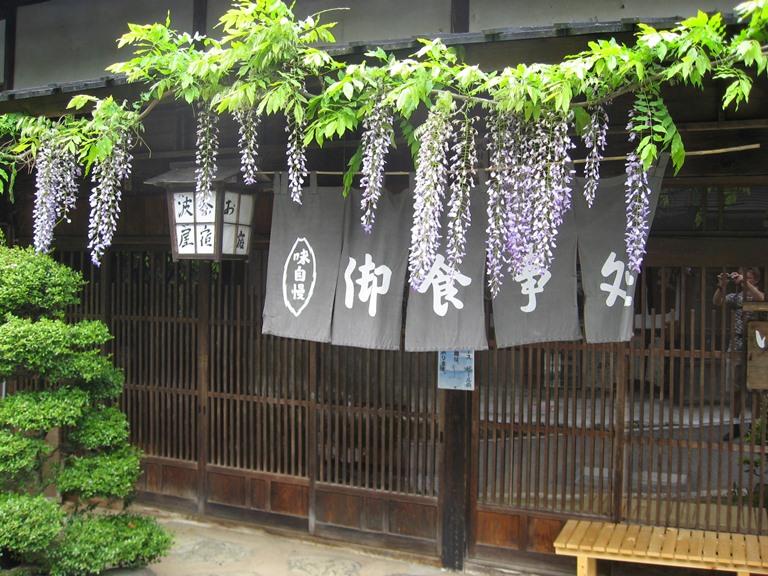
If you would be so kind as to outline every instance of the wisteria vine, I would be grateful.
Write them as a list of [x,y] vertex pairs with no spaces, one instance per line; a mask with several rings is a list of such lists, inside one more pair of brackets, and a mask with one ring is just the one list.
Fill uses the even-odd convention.
[[361,221],[362,226],[366,233],[370,233],[373,227],[377,205],[384,183],[384,173],[386,162],[386,157],[394,137],[392,106],[380,97],[362,123],[363,132],[360,145],[363,151],[360,185],[362,189],[361,208],[362,212]]
[[34,210],[34,246],[38,252],[49,252],[52,243],[54,227],[61,218],[69,221],[68,213],[75,206],[78,189],[78,179],[82,173],[82,169],[72,148],[63,140],[56,137],[55,131],[51,130],[42,138],[36,156],[36,175],[35,180],[36,192]]
[[247,108],[234,111],[233,116],[239,126],[238,130],[239,136],[238,145],[240,153],[240,163],[243,180],[246,185],[251,185],[257,182],[258,163],[257,162],[259,146],[258,136],[261,120],[261,116],[255,108]]
[[303,185],[308,175],[306,164],[306,148],[304,144],[304,130],[306,123],[305,117],[299,121],[291,114],[286,125],[286,132],[288,133],[287,154],[288,178],[288,186],[291,197],[294,202],[301,204],[301,200]]
[[201,212],[203,215],[210,205],[210,199],[213,192],[213,183],[217,172],[218,140],[218,114],[206,107],[201,107],[198,112],[198,119],[196,151],[196,191]]
[[448,172],[446,151],[447,152],[452,131],[451,122],[451,105],[440,105],[431,109],[424,124],[418,129],[421,138],[417,161],[414,191],[414,217],[411,232],[411,247],[409,255],[409,265],[410,283],[415,288],[420,286],[435,261],[439,245],[443,201]]
[[451,149],[450,165],[453,166],[453,176],[450,181],[450,187],[451,195],[448,203],[447,262],[449,269],[454,272],[458,271],[459,267],[466,253],[466,242],[467,232],[471,224],[471,215],[470,211],[471,203],[470,193],[476,186],[476,175],[478,162],[476,145],[477,131],[474,125],[476,118],[466,112],[455,120],[455,143]]
[[[148,85],[138,100],[121,105],[84,94],[74,96],[68,107],[91,107],[91,120],[84,120],[85,110],[61,119],[58,125],[45,118],[1,116],[3,165],[36,165],[35,244],[43,252],[50,249],[54,223],[67,215],[73,204],[81,171],[92,169],[94,218],[105,218],[105,224],[89,223],[89,234],[96,259],[111,239],[119,204],[119,165],[129,157],[127,147],[114,145],[115,161],[103,160],[101,133],[105,127],[128,126],[138,136],[147,113],[168,96],[194,105],[197,112],[196,191],[205,206],[213,189],[218,151],[218,113],[231,112],[239,124],[239,148],[243,183],[257,182],[258,134],[262,115],[285,115],[287,136],[286,157],[290,195],[298,203],[307,177],[307,146],[361,132],[361,149],[353,156],[343,181],[347,193],[358,171],[363,175],[362,226],[371,231],[383,184],[386,156],[398,125],[412,152],[416,170],[415,203],[408,271],[416,287],[433,265],[443,233],[451,266],[457,266],[465,256],[470,197],[479,165],[474,147],[486,145],[488,237],[486,269],[491,293],[497,295],[504,273],[549,267],[559,225],[570,201],[572,175],[568,129],[577,128],[587,148],[585,198],[591,204],[597,188],[608,123],[605,107],[613,98],[636,95],[630,132],[639,136],[626,162],[627,209],[626,238],[631,268],[640,267],[648,228],[648,170],[661,151],[669,151],[674,169],[679,170],[686,156],[681,137],[662,98],[663,85],[688,85],[700,88],[713,78],[723,85],[722,108],[748,100],[754,78],[768,69],[766,0],[742,3],[734,9],[740,21],[735,34],[723,24],[722,14],[701,12],[662,33],[649,26],[638,27],[637,42],[631,47],[600,39],[561,63],[522,65],[489,72],[462,62],[458,52],[437,39],[425,40],[418,52],[402,59],[378,47],[358,63],[343,62],[319,46],[334,44],[330,23],[320,23],[320,14],[300,21],[288,5],[278,0],[259,4],[234,2],[221,21],[226,36],[189,44],[188,36],[168,29],[169,23],[130,27],[119,43],[134,47],[134,59],[109,66],[109,71]],[[479,111],[488,112],[485,134],[477,134],[477,120],[464,121]],[[0,169],[0,188],[12,186],[14,170]],[[427,122],[413,127],[424,111]],[[444,208],[446,186],[452,192]]]
[[609,118],[603,105],[598,105],[591,110],[590,121],[583,135],[583,141],[588,150],[584,171],[585,177],[584,196],[589,208],[593,205],[600,176],[600,165],[607,142],[607,135]]
[[90,210],[88,236],[92,262],[98,267],[105,251],[110,246],[117,227],[117,222],[120,212],[120,204],[122,196],[121,181],[130,177],[133,157],[130,152],[133,145],[133,139],[129,131],[125,129],[118,129],[112,147],[112,153],[103,159],[97,159],[92,168],[91,175],[94,185],[90,197]]
[[515,162],[509,157],[511,150],[510,144],[514,136],[513,126],[516,119],[510,114],[497,112],[488,115],[486,122],[486,130],[488,134],[489,166],[487,185],[487,203],[486,212],[488,219],[486,251],[486,275],[492,298],[498,295],[502,284],[505,265],[508,261],[506,254],[506,247],[509,236],[508,221],[507,215],[510,211],[512,183],[512,168]]

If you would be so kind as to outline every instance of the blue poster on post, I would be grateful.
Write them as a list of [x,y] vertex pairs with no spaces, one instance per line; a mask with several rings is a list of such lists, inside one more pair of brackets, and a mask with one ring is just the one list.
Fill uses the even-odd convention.
[[438,388],[442,389],[465,390],[470,391],[474,390],[474,350],[452,350],[438,352]]

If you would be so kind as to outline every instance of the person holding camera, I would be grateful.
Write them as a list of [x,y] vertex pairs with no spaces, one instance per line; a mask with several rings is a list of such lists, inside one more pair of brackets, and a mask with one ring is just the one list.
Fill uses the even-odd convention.
[[[760,272],[758,268],[746,268],[730,273],[722,273],[718,275],[718,284],[713,297],[713,304],[718,306],[724,303],[733,310],[735,315],[732,333],[728,348],[728,356],[726,362],[726,388],[730,388],[731,365],[731,353],[734,353],[734,380],[735,384],[733,392],[732,412],[733,416],[732,431],[724,435],[723,442],[741,437],[740,421],[742,397],[745,382],[744,365],[744,335],[746,327],[748,321],[757,319],[757,314],[753,312],[743,312],[743,305],[744,301],[765,301],[765,295],[757,286],[760,280]],[[728,292],[727,288],[730,283],[736,287],[736,291]]]

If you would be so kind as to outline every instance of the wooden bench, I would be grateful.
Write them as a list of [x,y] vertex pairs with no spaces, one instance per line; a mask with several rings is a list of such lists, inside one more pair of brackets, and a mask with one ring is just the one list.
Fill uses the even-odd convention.
[[739,576],[747,576],[751,573],[768,574],[768,536],[745,535],[735,533],[647,526],[584,520],[568,520],[553,544],[557,554],[575,556],[577,560],[577,576],[597,576],[597,559],[737,572]]

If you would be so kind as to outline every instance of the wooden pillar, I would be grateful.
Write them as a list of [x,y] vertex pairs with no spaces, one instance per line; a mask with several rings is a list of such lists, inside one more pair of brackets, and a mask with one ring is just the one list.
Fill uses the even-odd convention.
[[205,35],[207,34],[207,10],[208,0],[194,0],[193,5],[193,31]]
[[470,4],[470,0],[451,0],[451,33],[464,33],[469,32]]
[[469,493],[470,480],[471,404],[471,392],[459,390],[442,390],[442,416],[443,434],[442,457],[440,472],[439,505],[441,512],[439,543],[442,567],[454,570],[463,570],[468,547],[470,518]]
[[209,380],[210,320],[211,268],[210,261],[201,261],[199,267],[197,303],[197,372],[198,406],[198,487],[197,511],[201,514],[205,513],[208,493],[207,472],[209,425],[209,409],[208,402]]

